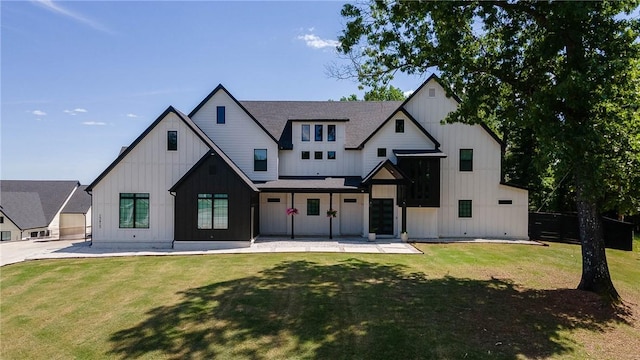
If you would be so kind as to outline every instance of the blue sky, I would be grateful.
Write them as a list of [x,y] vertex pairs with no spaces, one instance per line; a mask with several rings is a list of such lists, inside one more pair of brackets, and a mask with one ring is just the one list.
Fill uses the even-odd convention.
[[[220,82],[239,100],[329,100],[355,93],[363,97],[355,82],[327,77],[326,64],[342,61],[335,52],[336,39],[344,22],[339,13],[343,2],[323,2],[161,2],[155,1],[125,2],[1,1],[1,108],[0,179],[76,179],[87,185],[116,158],[121,146],[128,145],[170,105],[188,114]],[[406,92],[418,88],[423,78],[401,77],[393,84]]]

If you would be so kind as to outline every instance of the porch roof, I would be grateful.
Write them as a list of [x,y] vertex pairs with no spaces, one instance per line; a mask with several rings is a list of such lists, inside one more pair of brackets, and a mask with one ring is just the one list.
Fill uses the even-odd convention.
[[281,178],[276,180],[258,184],[255,186],[262,192],[291,192],[300,193],[304,192],[313,193],[326,193],[365,192],[361,187],[362,179],[359,177],[333,177],[319,178],[315,177],[313,178]]
[[393,149],[393,152],[396,157],[433,157],[444,158],[448,155],[437,149],[427,149],[411,150],[397,149]]

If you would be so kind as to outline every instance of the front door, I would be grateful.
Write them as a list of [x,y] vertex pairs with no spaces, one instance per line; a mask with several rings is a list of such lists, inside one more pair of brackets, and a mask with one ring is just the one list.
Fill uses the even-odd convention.
[[370,209],[369,213],[370,213],[369,231],[382,235],[393,235],[394,222],[393,219],[393,211],[394,199],[371,199]]

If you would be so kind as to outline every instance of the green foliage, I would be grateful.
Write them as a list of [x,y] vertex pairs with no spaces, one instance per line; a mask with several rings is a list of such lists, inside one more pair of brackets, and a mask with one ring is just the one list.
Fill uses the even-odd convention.
[[[640,73],[640,20],[623,16],[638,7],[640,1],[570,2],[521,1],[517,2],[391,2],[379,0],[365,5],[344,5],[342,15],[348,20],[340,40],[340,51],[353,59],[352,73],[365,86],[387,85],[397,71],[419,75],[439,68],[443,79],[463,100],[461,106],[446,120],[470,123],[494,123],[504,135],[512,153],[507,159],[506,173],[515,179],[524,180],[526,185],[541,184],[544,177],[552,175],[556,183],[569,172],[566,186],[575,187],[577,197],[604,210],[614,209],[627,214],[640,212],[640,117]],[[552,190],[533,186],[534,191],[548,192]]]
[[[402,91],[402,90],[391,85],[387,86],[376,86],[372,87],[370,91],[365,92],[364,97],[364,101],[401,101],[406,99],[406,97]],[[347,97],[341,97],[339,101],[360,101],[356,94],[352,94]]]

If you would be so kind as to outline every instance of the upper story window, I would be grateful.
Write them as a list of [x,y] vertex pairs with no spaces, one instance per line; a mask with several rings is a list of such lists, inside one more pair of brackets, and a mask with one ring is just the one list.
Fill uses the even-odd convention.
[[385,157],[387,156],[387,152],[386,150],[388,149],[384,148],[378,148],[377,151],[377,156],[380,157]]
[[254,171],[267,171],[267,149],[254,149]]
[[217,112],[216,123],[219,124],[225,124],[226,122],[226,114],[225,107],[223,106],[217,106]]
[[314,152],[314,159],[318,160],[322,160],[323,158],[323,152],[321,151],[318,151]]
[[168,131],[167,134],[167,150],[170,151],[175,151],[177,150],[178,140],[178,136],[177,131]]
[[323,125],[315,125],[314,130],[315,128],[315,141],[323,141]]
[[328,125],[327,128],[327,141],[336,141],[336,125]]
[[301,127],[301,141],[310,141],[310,125],[306,124],[303,124]]
[[310,159],[310,151],[302,151],[301,154],[301,159]]
[[396,119],[395,122],[395,132],[398,133],[404,133],[404,120],[402,119]]
[[473,149],[460,149],[459,158],[460,156],[459,170],[462,171],[473,171]]
[[4,223],[4,216],[0,216],[0,224]]
[[336,152],[334,151],[328,151],[327,154],[327,159],[331,160],[335,160],[336,158]]
[[120,193],[119,206],[119,228],[149,228],[149,193]]

